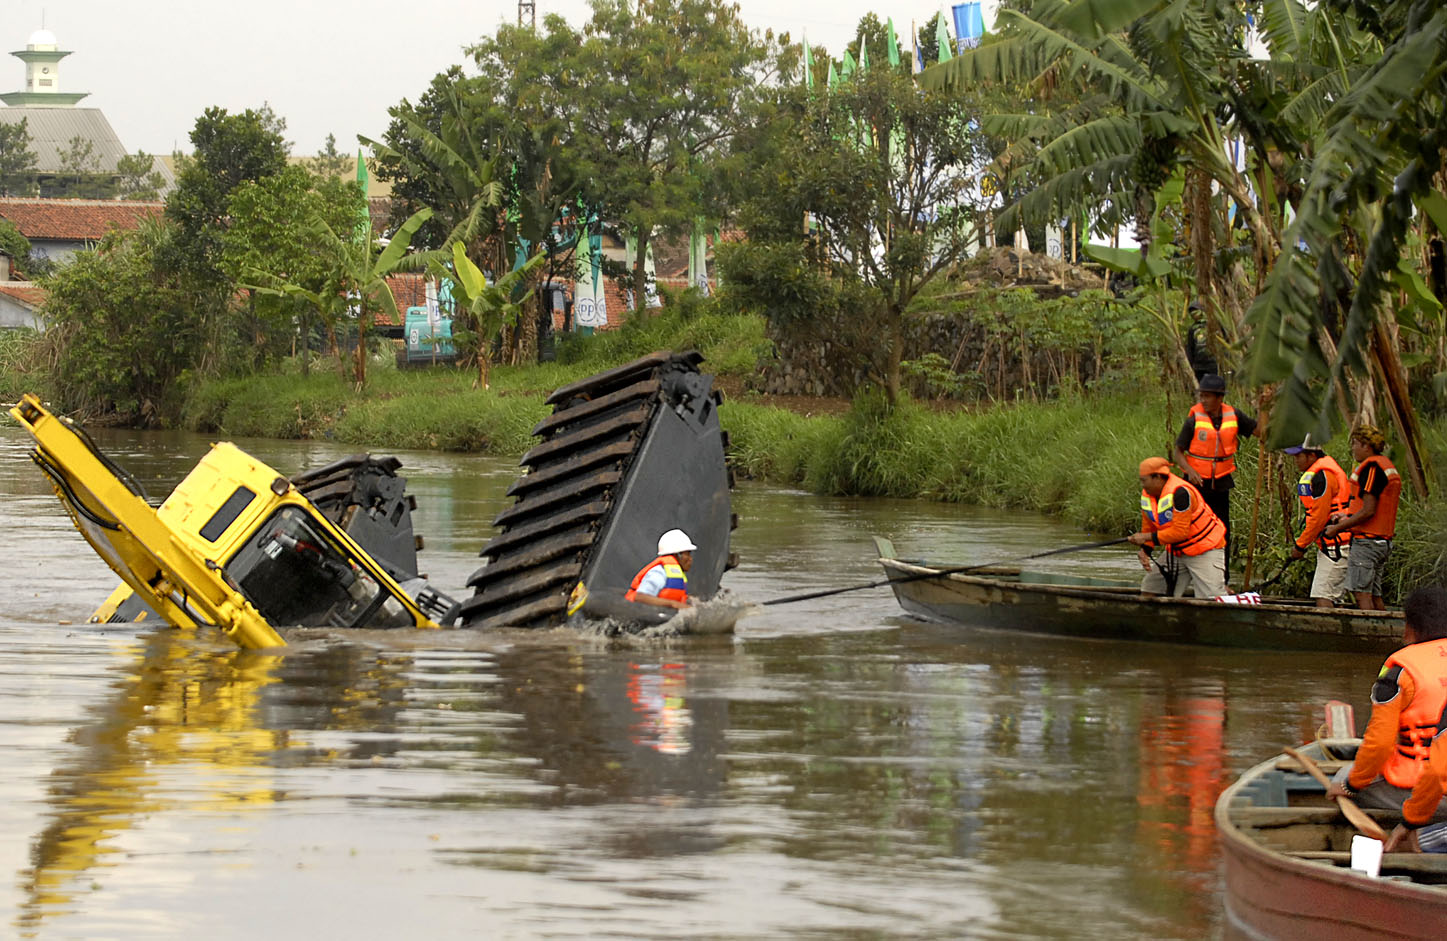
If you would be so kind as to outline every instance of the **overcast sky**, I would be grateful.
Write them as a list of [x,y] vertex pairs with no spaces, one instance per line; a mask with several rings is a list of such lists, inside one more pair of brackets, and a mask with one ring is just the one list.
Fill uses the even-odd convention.
[[[295,154],[314,154],[331,132],[343,151],[355,151],[357,133],[376,137],[386,129],[386,109],[404,97],[415,100],[435,73],[463,60],[462,48],[517,16],[517,0],[260,0],[222,5],[211,0],[122,2],[112,0],[8,0],[2,29],[3,51],[21,50],[42,21],[71,55],[60,64],[61,91],[91,93],[79,106],[101,108],[128,150],[160,154],[189,149],[188,131],[204,109],[215,104],[234,111],[268,102],[285,120]],[[922,23],[947,4],[900,0],[892,8],[859,0],[741,0],[744,19],[754,27],[803,36],[836,52],[852,39],[856,21],[867,12],[893,17],[902,41],[907,37],[911,17]],[[538,16],[555,12],[581,26],[589,10],[586,0],[536,0]],[[0,63],[0,92],[23,89],[24,64],[8,55]]]

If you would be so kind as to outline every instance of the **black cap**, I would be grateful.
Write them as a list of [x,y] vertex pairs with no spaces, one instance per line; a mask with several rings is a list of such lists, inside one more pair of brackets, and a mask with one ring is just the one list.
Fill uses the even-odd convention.
[[1226,389],[1226,382],[1222,376],[1214,374],[1206,374],[1199,379],[1199,391],[1204,392],[1225,393]]

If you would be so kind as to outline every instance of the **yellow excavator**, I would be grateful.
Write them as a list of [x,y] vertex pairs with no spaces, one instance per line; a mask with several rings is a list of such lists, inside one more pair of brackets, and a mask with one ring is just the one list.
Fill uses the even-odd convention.
[[217,443],[162,504],[153,507],[134,478],[102,453],[82,428],[27,395],[9,412],[36,440],[32,458],[49,479],[78,530],[123,581],[90,621],[94,622],[162,621],[178,627],[215,626],[245,649],[283,646],[278,627],[546,628],[581,617],[610,618],[645,628],[672,617],[675,611],[626,601],[625,588],[640,565],[654,555],[659,534],[681,528],[697,542],[687,593],[700,601],[714,596],[724,571],[736,563],[728,543],[737,520],[730,510],[731,475],[725,463],[726,438],[719,426],[720,395],[698,368],[702,356],[665,350],[564,386],[547,398],[554,411],[532,430],[540,441],[520,459],[525,471],[507,492],[516,500],[492,521],[499,531],[480,551],[485,563],[467,579],[472,596],[456,602],[418,574],[412,507],[396,458],[357,455],[290,478],[229,443]]
[[[323,513],[285,476],[230,443],[217,443],[159,507],[151,507],[131,476],[104,456],[80,427],[52,413],[28,394],[9,412],[36,440],[33,460],[48,477],[78,530],[124,582],[91,619],[141,621],[152,614],[177,627],[215,626],[245,649],[285,645],[274,626],[393,627],[433,628],[439,625],[378,561]],[[429,590],[418,594],[433,610],[454,608],[449,598]]]

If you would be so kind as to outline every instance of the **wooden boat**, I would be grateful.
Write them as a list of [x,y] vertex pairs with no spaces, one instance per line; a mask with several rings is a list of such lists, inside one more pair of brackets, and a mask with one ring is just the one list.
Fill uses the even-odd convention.
[[[1353,830],[1334,804],[1325,803],[1323,786],[1307,775],[1295,759],[1280,755],[1251,768],[1220,795],[1214,812],[1224,863],[1227,936],[1256,939],[1327,941],[1382,941],[1386,939],[1440,939],[1447,935],[1447,855],[1396,853],[1384,855],[1377,879],[1348,868]],[[1359,739],[1318,741],[1299,749],[1330,774],[1354,754]],[[1400,818],[1388,811],[1367,810],[1388,831]]]
[[1137,584],[1026,572],[1005,567],[928,577],[946,567],[897,559],[891,541],[875,536],[880,561],[902,608],[913,615],[938,622],[1067,636],[1158,641],[1222,647],[1349,652],[1386,654],[1402,647],[1403,618],[1400,612],[1366,612],[1347,608],[1317,609],[1308,602],[1269,598],[1259,604],[1227,604],[1207,599],[1141,596]]

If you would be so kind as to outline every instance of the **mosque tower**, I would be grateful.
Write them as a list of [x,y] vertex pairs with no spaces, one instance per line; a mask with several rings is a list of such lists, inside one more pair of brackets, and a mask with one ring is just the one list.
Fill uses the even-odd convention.
[[59,49],[54,33],[42,28],[31,35],[24,50],[10,53],[26,63],[26,81],[24,90],[0,95],[0,101],[11,107],[73,107],[90,93],[60,91],[59,61],[72,53]]

